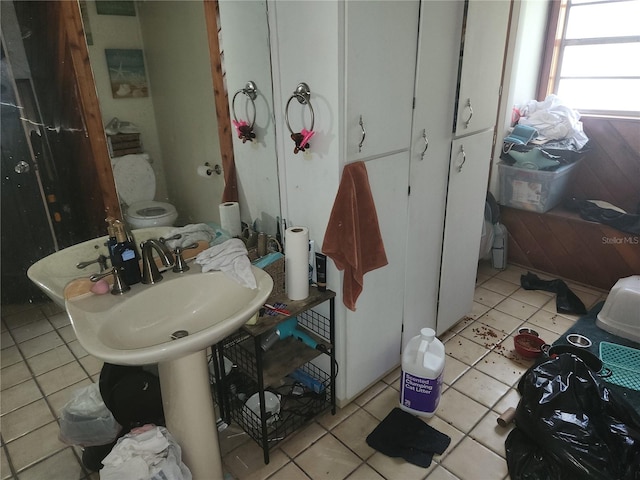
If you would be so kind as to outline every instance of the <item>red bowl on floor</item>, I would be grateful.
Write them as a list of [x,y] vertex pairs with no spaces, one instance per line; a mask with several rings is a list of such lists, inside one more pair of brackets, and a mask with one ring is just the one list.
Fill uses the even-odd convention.
[[537,336],[526,333],[519,334],[514,337],[514,346],[517,353],[526,358],[536,358],[542,355],[541,347],[546,343],[542,339]]

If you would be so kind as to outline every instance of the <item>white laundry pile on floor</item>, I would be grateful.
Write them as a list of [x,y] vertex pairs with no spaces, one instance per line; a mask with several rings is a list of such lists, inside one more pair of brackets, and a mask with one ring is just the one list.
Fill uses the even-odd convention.
[[118,440],[111,452],[102,461],[104,466],[100,471],[100,480],[192,480],[192,476],[187,466],[181,461],[181,449],[166,428],[153,425],[145,425],[133,430]]

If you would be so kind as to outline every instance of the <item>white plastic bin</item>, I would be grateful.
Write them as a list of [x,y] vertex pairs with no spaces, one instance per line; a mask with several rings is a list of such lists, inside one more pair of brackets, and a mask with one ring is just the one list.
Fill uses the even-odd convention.
[[502,163],[498,163],[500,182],[500,205],[542,213],[556,207],[563,199],[567,188],[575,173],[580,160],[571,164],[561,167],[554,171],[544,171],[519,168]]

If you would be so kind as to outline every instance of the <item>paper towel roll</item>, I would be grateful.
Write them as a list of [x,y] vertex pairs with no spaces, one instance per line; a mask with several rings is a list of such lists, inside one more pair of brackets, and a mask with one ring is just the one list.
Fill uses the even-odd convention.
[[236,237],[240,236],[241,232],[240,207],[238,202],[226,202],[219,205],[220,220],[220,224],[223,230],[227,231],[232,237]]
[[202,165],[197,167],[197,172],[198,176],[204,177],[207,178],[212,178],[212,175],[213,171],[211,167],[206,165]]
[[308,263],[309,233],[306,227],[295,226],[285,229],[285,266],[286,292],[289,299],[294,300],[301,300],[307,298],[309,294]]

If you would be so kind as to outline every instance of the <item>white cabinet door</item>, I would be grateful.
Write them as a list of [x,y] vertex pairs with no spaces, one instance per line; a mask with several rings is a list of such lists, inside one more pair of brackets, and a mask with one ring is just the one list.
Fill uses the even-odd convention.
[[403,343],[403,348],[410,339],[419,334],[421,328],[428,327],[435,329],[446,198],[458,65],[455,60],[458,54],[464,7],[464,0],[440,2],[423,1],[420,16],[420,35],[418,48],[413,129],[411,147],[409,212],[408,223]]
[[462,54],[462,65],[460,73],[456,124],[455,129],[456,136],[466,135],[493,127],[496,121],[504,55],[511,2],[500,0],[470,0],[467,4],[463,37]]
[[356,312],[347,310],[344,325],[347,349],[345,361],[340,364],[340,372],[346,386],[345,398],[351,399],[400,363],[400,359],[405,255],[404,233],[407,227],[407,183],[409,163],[408,152],[366,161],[366,166],[388,262],[386,266],[367,273],[364,277],[364,288],[356,303]]
[[[346,72],[346,110],[347,160],[350,161],[408,149],[411,133],[412,101],[414,83],[419,4],[417,0],[405,1],[346,1],[346,43],[344,64]],[[363,141],[362,127],[367,133]],[[364,127],[359,125],[361,116]],[[362,146],[359,152],[359,145],[362,141]]]
[[471,312],[475,286],[488,177],[492,152],[493,130],[486,131],[452,141],[452,148],[446,209],[436,333],[440,334],[446,331],[463,317]]

